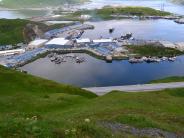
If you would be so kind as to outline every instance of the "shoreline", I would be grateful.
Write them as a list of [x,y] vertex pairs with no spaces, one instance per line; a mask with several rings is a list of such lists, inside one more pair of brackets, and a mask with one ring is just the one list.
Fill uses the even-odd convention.
[[[59,50],[54,49],[52,50],[47,50],[45,53],[39,54],[33,58],[24,62],[20,63],[18,63],[14,66],[10,67],[11,68],[17,68],[22,67],[27,64],[31,63],[37,60],[38,59],[46,57],[47,55],[53,52],[56,53],[62,54],[75,53],[83,53],[88,54],[88,55],[98,59],[103,60],[108,62],[109,61],[105,58],[107,57],[98,53],[93,50],[85,49],[57,49]],[[112,60],[127,60],[130,58],[127,56],[112,56]]]

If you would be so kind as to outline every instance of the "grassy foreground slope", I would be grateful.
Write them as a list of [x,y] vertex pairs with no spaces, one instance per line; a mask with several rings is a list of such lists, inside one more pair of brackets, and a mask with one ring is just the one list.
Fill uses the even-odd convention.
[[86,137],[90,138],[97,137],[95,138],[122,137],[137,137],[132,134],[121,131],[116,131],[103,124],[106,123],[110,123],[112,127],[118,123],[122,124],[126,124],[140,129],[145,128],[158,128],[167,131],[173,132],[181,136],[184,136],[184,89],[166,90],[157,92],[143,93],[129,93],[113,92],[101,97],[97,97],[96,95],[74,87],[63,85],[36,77],[0,67],[0,137],[37,137],[41,138],[50,137],[80,137],[78,138]]

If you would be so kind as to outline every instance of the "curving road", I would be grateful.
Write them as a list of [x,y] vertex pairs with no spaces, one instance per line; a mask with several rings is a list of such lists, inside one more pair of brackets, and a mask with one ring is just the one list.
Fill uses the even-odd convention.
[[103,95],[115,90],[125,92],[148,92],[161,90],[166,89],[180,88],[184,88],[184,82],[173,82],[171,83],[164,83],[148,84],[134,85],[118,86],[114,86],[102,87],[98,87],[82,88],[84,89],[92,92],[98,95]]

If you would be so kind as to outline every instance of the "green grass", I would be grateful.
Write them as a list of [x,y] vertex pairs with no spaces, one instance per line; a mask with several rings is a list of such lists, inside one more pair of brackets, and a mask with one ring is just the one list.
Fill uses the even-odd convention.
[[[31,36],[31,31],[26,28],[26,25],[29,24],[33,25],[34,26],[38,26],[38,27],[43,33],[51,29],[60,28],[65,26],[69,24],[60,24],[49,26],[46,25],[42,23],[39,23],[26,20],[20,19],[0,19],[0,46],[3,45],[7,45],[12,44],[10,45],[15,45],[22,42],[27,43],[32,40],[30,37]],[[28,34],[29,32],[30,34]]]
[[183,110],[184,102],[184,89],[177,89],[146,93],[132,93],[112,92],[104,96],[98,97],[96,95],[79,88],[60,84],[50,81],[12,70],[6,69],[0,66],[0,137],[13,137],[17,138],[22,137],[36,137],[43,138],[48,137],[52,138],[57,137],[87,137],[92,138],[105,137],[121,137],[130,138],[135,137],[131,134],[124,133],[122,132],[116,133],[99,124],[103,122],[120,123],[125,124],[139,128],[157,128],[173,132],[180,134],[184,134],[184,108]]
[[171,15],[171,13],[157,10],[147,7],[103,7],[102,9],[88,10],[78,11],[73,14],[73,16],[79,16],[83,14],[88,14],[92,16],[94,18],[111,19],[115,18],[110,15],[130,15],[135,16],[133,15],[140,16],[164,16]]
[[175,82],[184,82],[184,77],[182,76],[171,76],[173,77],[169,77],[161,79],[151,81],[150,83],[162,83]]
[[165,56],[169,57],[172,56],[181,55],[184,53],[180,51],[172,48],[168,48],[156,46],[144,45],[146,46],[127,46],[128,49],[130,53],[137,54],[139,56],[155,56],[160,57]]
[[14,20],[1,19],[0,22],[0,45],[12,44],[16,44],[22,42],[24,42],[24,39],[23,30],[25,26],[28,22],[29,21],[16,19]]

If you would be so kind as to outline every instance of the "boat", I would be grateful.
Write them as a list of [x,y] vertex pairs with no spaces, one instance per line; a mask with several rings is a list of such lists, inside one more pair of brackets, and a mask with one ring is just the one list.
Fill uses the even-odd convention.
[[129,39],[134,35],[132,33],[128,33],[126,34],[122,36],[121,35],[121,39],[127,40],[125,39]]
[[50,58],[54,56],[54,53],[49,53],[51,54],[48,54],[49,59]]
[[50,59],[52,62],[56,60],[56,57],[51,57]]
[[140,59],[132,58],[130,60],[129,58],[129,63],[133,63],[131,64],[137,63],[141,63],[145,60]]
[[168,57],[162,57],[163,62],[164,61],[168,60]]
[[76,63],[81,63],[85,61],[85,60],[86,59],[77,57],[76,59]]
[[115,29],[114,28],[110,28],[109,31],[109,33],[113,33]]
[[168,61],[174,62],[176,59],[176,57],[170,57],[169,56]]

